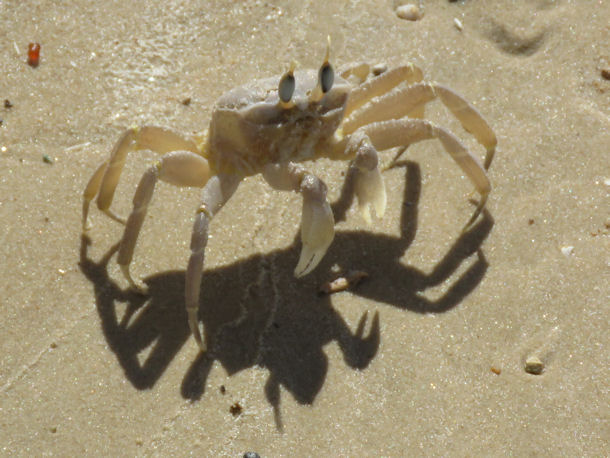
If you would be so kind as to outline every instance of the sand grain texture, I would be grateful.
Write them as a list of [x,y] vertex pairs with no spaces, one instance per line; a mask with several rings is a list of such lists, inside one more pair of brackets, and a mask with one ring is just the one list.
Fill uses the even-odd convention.
[[[394,11],[399,2],[242,1],[84,1],[0,1],[0,96],[13,106],[0,108],[0,243],[0,455],[156,455],[240,456],[254,450],[262,456],[600,456],[608,454],[610,227],[610,82],[601,75],[609,66],[610,1],[559,1],[422,2],[424,16],[416,21],[399,20]],[[253,78],[282,73],[291,60],[316,69],[323,57],[327,33],[333,38],[332,59],[338,64],[355,61],[394,65],[411,61],[422,67],[428,78],[454,88],[479,108],[496,132],[500,144],[490,174],[494,187],[485,217],[464,237],[459,232],[473,208],[467,201],[471,186],[435,141],[410,147],[400,166],[383,173],[389,191],[387,215],[368,229],[353,203],[340,199],[347,164],[327,162],[311,166],[328,184],[338,221],[336,238],[323,263],[301,281],[291,276],[299,254],[299,196],[271,191],[260,178],[248,179],[213,223],[203,284],[204,322],[214,341],[214,357],[201,357],[188,333],[182,293],[192,218],[199,192],[158,186],[132,268],[150,287],[149,299],[128,291],[109,249],[120,240],[121,228],[93,208],[90,246],[80,242],[81,193],[93,169],[105,158],[123,129],[135,124],[158,124],[193,133],[207,125],[215,98]],[[116,211],[127,213],[138,177],[155,156],[145,153],[131,156],[117,193]],[[370,276],[354,290],[318,297],[318,287],[333,277],[335,263],[345,270],[364,270]],[[437,103],[429,108],[427,117],[453,130],[481,155],[476,144]],[[38,68],[26,64],[28,41],[42,44]],[[540,376],[525,373],[525,360],[534,357],[545,365]]]

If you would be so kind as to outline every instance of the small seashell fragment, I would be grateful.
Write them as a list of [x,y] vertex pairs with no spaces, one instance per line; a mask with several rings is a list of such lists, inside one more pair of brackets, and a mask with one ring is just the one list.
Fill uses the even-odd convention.
[[565,246],[561,248],[561,250],[562,254],[567,257],[568,256],[572,255],[574,248],[574,246]]
[[365,279],[369,276],[367,272],[355,270],[349,272],[344,276],[339,277],[332,281],[327,282],[320,286],[319,290],[320,294],[332,294],[338,292],[344,291],[351,287],[358,285],[361,281]]
[[525,368],[524,368],[527,373],[535,375],[539,375],[543,372],[544,368],[544,363],[536,356],[531,356],[527,358],[525,364]]
[[454,24],[457,29],[457,30],[462,31],[463,29],[463,25],[461,21],[457,18],[454,18],[453,23],[454,21]]
[[417,5],[411,4],[405,4],[407,5],[402,5],[396,8],[396,13],[399,18],[411,21],[416,21],[421,19],[422,15],[420,9]]

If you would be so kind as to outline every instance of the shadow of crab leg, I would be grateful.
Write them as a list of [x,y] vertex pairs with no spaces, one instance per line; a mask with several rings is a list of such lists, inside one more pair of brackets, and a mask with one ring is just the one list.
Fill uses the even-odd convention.
[[83,228],[87,228],[87,215],[90,201],[97,195],[97,205],[99,209],[113,219],[124,224],[125,220],[110,210],[111,203],[129,152],[139,150],[151,150],[160,154],[165,154],[172,151],[184,150],[199,154],[195,143],[168,129],[154,126],[143,126],[145,127],[128,129],[117,142],[111,154],[110,159],[104,162],[96,171],[90,180],[84,193],[83,214]]
[[435,125],[425,120],[415,119],[400,119],[374,123],[364,127],[352,135],[366,135],[378,150],[384,150],[403,145],[436,138],[440,141],[445,149],[470,180],[481,197],[473,215],[463,229],[468,229],[477,218],[484,207],[491,188],[489,180],[483,167],[477,158],[471,154],[455,135],[443,128]]
[[206,159],[190,151],[173,151],[162,156],[161,160],[149,168],[143,175],[138,185],[133,201],[133,209],[126,223],[118,254],[117,261],[125,277],[131,286],[144,293],[145,288],[134,280],[129,271],[129,266],[133,258],[134,249],[151,200],[156,183],[159,179],[174,185],[184,187],[204,187],[210,176],[210,169]]
[[423,72],[416,66],[412,64],[397,67],[382,74],[357,86],[351,91],[345,111],[346,118],[354,111],[374,98],[383,95],[395,87],[404,82],[410,85],[418,82],[423,79]]
[[327,188],[323,181],[314,175],[308,172],[302,166],[293,163],[271,164],[265,167],[262,175],[271,187],[277,190],[291,190],[301,193],[303,200],[301,230],[302,250],[294,273],[295,277],[301,277],[312,271],[320,262],[334,238],[334,217],[327,198]]
[[493,159],[497,142],[495,134],[480,113],[468,102],[464,98],[445,86],[429,83],[419,83],[408,87],[402,87],[396,88],[372,101],[367,102],[350,114],[343,124],[343,134],[349,134],[355,131],[360,127],[376,122],[392,119],[397,119],[407,116],[418,118],[422,116],[425,105],[438,97],[441,101],[458,120],[466,131],[472,134],[480,144],[486,148],[486,155],[483,168],[488,169]]
[[203,188],[201,202],[196,214],[193,229],[190,248],[191,252],[186,273],[185,284],[185,302],[189,326],[193,336],[202,351],[207,349],[199,327],[198,316],[201,281],[210,222],[213,218],[234,193],[240,181],[240,177],[235,175],[217,175],[212,177]]

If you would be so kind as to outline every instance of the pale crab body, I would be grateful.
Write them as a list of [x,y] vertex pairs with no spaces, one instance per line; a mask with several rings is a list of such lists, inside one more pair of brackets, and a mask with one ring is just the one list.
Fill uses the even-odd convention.
[[311,101],[318,82],[318,72],[313,70],[294,71],[295,86],[290,105],[283,107],[278,94],[278,83],[280,76],[257,80],[238,88],[232,89],[219,98],[214,109],[209,129],[210,153],[209,159],[217,164],[219,170],[230,169],[248,175],[261,173],[266,165],[272,163],[301,162],[314,159],[329,149],[331,140],[343,120],[345,107],[351,87],[343,78],[336,77],[331,90],[326,93],[324,97],[317,101]]
[[[210,222],[232,195],[243,178],[260,173],[272,188],[299,192],[303,199],[301,230],[302,249],[294,274],[299,277],[311,272],[322,259],[334,237],[334,218],[326,196],[326,185],[301,164],[321,157],[350,161],[355,170],[355,191],[363,217],[370,224],[372,208],[378,218],[383,216],[386,204],[386,191],[379,165],[378,152],[395,147],[403,147],[427,139],[437,139],[470,180],[481,197],[474,213],[466,226],[471,225],[483,209],[491,187],[486,171],[491,163],[496,147],[495,134],[477,110],[452,90],[438,84],[425,82],[420,69],[411,64],[394,68],[372,78],[367,64],[350,65],[336,77],[328,60],[329,48],[320,70],[294,70],[295,64],[281,77],[261,79],[229,91],[218,99],[207,131],[191,138],[168,129],[152,126],[129,129],[118,141],[109,159],[99,166],[85,187],[83,207],[83,232],[88,229],[89,203],[97,196],[97,207],[112,218],[126,224],[116,259],[130,285],[141,291],[145,289],[132,278],[129,270],[137,240],[156,184],[160,180],[176,185],[202,188],[201,204],[196,212],[191,241],[191,252],[185,278],[185,300],[190,329],[201,349],[206,348],[198,322],[200,287]],[[162,157],[142,175],[133,200],[133,209],[127,220],[118,217],[109,209],[129,151],[152,150]],[[423,118],[425,105],[437,97],[486,150],[484,165],[451,132]]]

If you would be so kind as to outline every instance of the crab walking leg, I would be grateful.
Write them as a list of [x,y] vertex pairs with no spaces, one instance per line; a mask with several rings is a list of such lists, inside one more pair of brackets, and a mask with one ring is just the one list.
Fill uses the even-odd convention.
[[352,165],[356,168],[355,185],[355,189],[361,214],[369,226],[372,222],[370,211],[370,207],[373,207],[377,217],[382,218],[385,212],[387,202],[387,198],[385,186],[379,167],[379,163],[378,152],[371,143],[369,138],[364,133],[360,132],[351,137],[347,146],[347,151],[355,151],[355,158]]
[[[133,128],[126,131],[117,142],[105,167],[102,179],[98,186],[99,193],[97,199],[97,207],[114,220],[124,223],[124,219],[114,214],[110,209],[116,187],[125,164],[128,153],[132,151],[148,149],[160,154],[165,154],[172,151],[185,150],[198,154],[197,144],[168,129],[154,126],[146,126],[139,128]],[[83,207],[88,207],[88,202],[96,196],[85,193],[84,197],[86,202]],[[92,179],[99,173],[99,168]]]
[[149,168],[143,175],[138,185],[133,201],[133,209],[127,221],[119,249],[117,261],[125,277],[133,288],[144,292],[144,287],[138,284],[132,277],[129,270],[137,240],[140,231],[157,181],[161,180],[177,186],[194,187],[203,187],[211,176],[208,161],[201,156],[189,151],[174,151],[163,156],[160,161]]
[[395,87],[404,82],[410,85],[418,82],[423,79],[423,73],[420,68],[410,63],[409,65],[401,66],[388,71],[372,79],[365,82],[351,91],[345,110],[345,116],[349,116],[354,111],[374,98],[383,95]]
[[82,223],[82,231],[85,232],[89,230],[88,217],[90,203],[98,192],[102,181],[102,179],[109,161],[107,160],[98,167],[90,179],[83,194]]
[[344,120],[343,127],[344,134],[350,134],[362,126],[376,122],[392,119],[398,119],[409,115],[414,111],[420,108],[432,100],[436,97],[433,86],[428,83],[418,83],[411,86],[395,88],[373,101],[369,101],[356,110],[351,113],[349,117]]
[[218,175],[210,178],[202,192],[201,204],[197,211],[193,228],[190,248],[191,252],[186,273],[185,284],[185,302],[189,326],[194,338],[202,351],[207,350],[198,323],[198,316],[201,281],[204,262],[205,248],[207,244],[209,224],[212,219],[235,192],[240,181],[240,177],[235,175]]
[[362,126],[376,122],[401,118],[405,116],[421,117],[425,105],[438,97],[442,102],[460,122],[464,129],[472,134],[480,144],[486,148],[484,167],[487,171],[492,161],[497,143],[495,134],[480,113],[461,96],[445,86],[429,83],[419,83],[411,86],[396,88],[374,101],[370,101],[351,113],[349,117],[344,121],[343,128],[344,134],[350,134]]
[[484,207],[491,189],[491,185],[484,169],[477,158],[470,153],[467,148],[463,146],[457,137],[447,130],[425,120],[413,119],[401,119],[375,123],[365,126],[355,133],[359,135],[364,134],[368,136],[372,144],[379,150],[384,150],[394,147],[410,144],[429,139],[437,139],[442,143],[444,148],[468,177],[481,197],[473,215],[463,229],[469,228],[479,215]]
[[473,135],[481,145],[482,144],[487,150],[483,169],[487,170],[491,164],[494,155],[497,142],[495,134],[489,125],[478,111],[468,102],[462,97],[446,86],[440,85],[435,85],[435,92],[444,104],[460,122],[465,130]]
[[303,200],[301,230],[302,250],[294,273],[295,277],[301,277],[312,271],[320,262],[334,238],[334,217],[327,198],[327,188],[324,182],[314,175],[308,172],[302,166],[292,163],[284,164],[271,164],[265,167],[263,175],[270,186],[277,190],[293,190],[301,193]]

